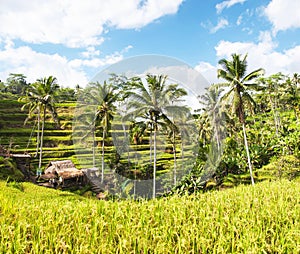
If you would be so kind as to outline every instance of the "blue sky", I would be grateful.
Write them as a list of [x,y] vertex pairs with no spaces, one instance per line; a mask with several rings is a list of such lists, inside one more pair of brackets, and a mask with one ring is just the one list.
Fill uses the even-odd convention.
[[209,82],[217,82],[216,73],[218,60],[222,58],[229,58],[232,53],[248,54],[249,71],[262,67],[266,69],[266,76],[280,71],[286,74],[300,72],[300,17],[298,13],[300,9],[300,1],[296,0],[153,0],[85,0],[33,0],[29,1],[17,0],[0,0],[0,80],[5,81],[9,73],[23,73],[31,83],[39,78],[51,75],[57,77],[60,85],[73,87],[77,84],[83,86],[100,71],[112,64],[132,56],[148,54],[156,54],[173,57],[185,62],[202,73]]

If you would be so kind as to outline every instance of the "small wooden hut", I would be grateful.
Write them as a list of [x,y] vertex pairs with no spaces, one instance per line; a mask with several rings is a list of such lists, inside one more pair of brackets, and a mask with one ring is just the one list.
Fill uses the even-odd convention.
[[85,180],[85,176],[83,172],[82,171],[77,169],[74,164],[71,160],[65,160],[61,161],[53,161],[49,162],[49,163],[45,169],[44,173],[42,176],[43,179],[47,179],[53,183],[55,185],[61,185],[62,187],[66,187],[83,184]]

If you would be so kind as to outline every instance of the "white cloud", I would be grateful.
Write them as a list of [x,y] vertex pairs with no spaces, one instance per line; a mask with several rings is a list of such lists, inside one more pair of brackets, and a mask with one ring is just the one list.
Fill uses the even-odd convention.
[[226,0],[228,1],[224,1],[216,5],[216,9],[218,14],[220,14],[223,10],[223,9],[232,7],[233,5],[241,3],[241,4],[245,2],[247,0]]
[[[128,1],[116,0],[120,6],[114,6],[119,10],[115,13],[110,11],[112,15],[109,19],[112,24],[119,28],[140,28],[161,17],[167,14],[175,14],[183,1],[184,0],[168,0],[164,1],[158,0],[151,0],[145,1],[144,5],[139,6],[141,1],[134,0]],[[112,0],[107,2],[113,2]]]
[[242,23],[242,19],[243,19],[242,15],[240,15],[237,20],[236,23],[238,26]]
[[244,55],[248,53],[248,70],[250,71],[263,67],[266,71],[266,75],[270,75],[275,73],[280,72],[287,74],[291,74],[295,72],[299,72],[300,60],[300,45],[298,45],[285,51],[281,52],[276,51],[277,44],[272,41],[272,38],[269,32],[262,32],[259,38],[259,43],[249,42],[238,42],[220,41],[218,45],[215,48],[218,59],[224,58],[229,59],[231,58],[231,54],[236,53]]
[[100,68],[104,66],[113,64],[122,60],[123,60],[123,54],[129,51],[132,47],[131,44],[120,51],[117,51],[110,55],[108,55],[102,58],[99,57],[100,53],[100,51],[95,49],[94,47],[88,47],[86,51],[82,53],[87,59],[76,59],[72,60],[69,62],[70,66],[74,67],[75,68],[89,67],[96,68]]
[[163,74],[168,76],[168,81],[171,83],[175,83],[186,90],[188,94],[184,99],[183,104],[188,106],[194,110],[198,109],[200,107],[199,102],[197,98],[198,95],[202,95],[206,92],[205,87],[209,87],[210,83],[205,77],[202,72],[195,68],[193,68],[182,63],[178,65],[173,65],[165,67],[151,67],[143,72],[140,76],[144,76],[149,73],[157,75]]
[[1,3],[0,22],[0,38],[19,39],[28,43],[44,43],[63,44],[69,47],[82,47],[100,45],[103,40],[102,35],[108,27],[115,27],[124,29],[133,28],[140,28],[165,15],[176,13],[183,0],[168,0],[164,1],[156,0],[149,0],[142,4],[137,0],[113,0],[107,1],[92,0],[88,1],[76,0],[50,0],[33,0],[29,1],[17,0],[8,0]]
[[199,62],[195,67],[196,70],[202,74],[205,79],[209,82],[209,84],[215,83],[219,83],[219,81],[217,77],[217,67],[214,66],[207,62]]
[[36,79],[52,75],[58,79],[60,85],[73,87],[77,84],[84,86],[89,82],[89,78],[82,68],[86,67],[101,68],[101,67],[115,63],[123,58],[122,54],[119,52],[115,52],[114,54],[101,58],[94,57],[90,59],[75,59],[70,61],[64,57],[57,54],[46,54],[34,51],[30,47],[26,46],[18,47],[16,48],[7,44],[3,50],[0,50],[0,74],[1,80],[5,80],[8,77],[9,73],[21,73],[27,76],[27,81],[32,82],[36,81]]
[[99,56],[100,55],[100,51],[95,49],[95,47],[94,46],[90,46],[86,48],[86,51],[82,52],[81,55],[85,58],[90,58],[95,56]]
[[270,2],[264,10],[264,13],[270,21],[272,23],[274,30],[275,33],[281,30],[286,30],[292,28],[300,28],[300,14],[299,16],[300,2],[297,0],[271,0]]
[[229,24],[227,20],[223,18],[222,18],[220,19],[219,19],[217,24],[216,26],[211,28],[210,31],[210,33],[215,33],[219,30],[225,28]]
[[99,68],[104,66],[107,65],[113,64],[123,59],[123,55],[119,52],[115,52],[114,54],[106,56],[107,57],[101,58],[82,59],[75,59],[70,61],[69,63],[71,67],[76,68],[88,67],[95,68]]

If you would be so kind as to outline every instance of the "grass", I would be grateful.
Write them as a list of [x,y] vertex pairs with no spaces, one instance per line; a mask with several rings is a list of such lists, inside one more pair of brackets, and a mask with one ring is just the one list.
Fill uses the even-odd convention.
[[219,192],[210,192],[193,196],[175,197],[145,201],[99,201],[92,199],[87,199],[70,193],[46,189],[27,183],[23,184],[23,192],[0,181],[0,253],[7,253],[300,253],[300,196],[299,181],[278,181],[261,183],[254,186],[240,186],[236,188]]

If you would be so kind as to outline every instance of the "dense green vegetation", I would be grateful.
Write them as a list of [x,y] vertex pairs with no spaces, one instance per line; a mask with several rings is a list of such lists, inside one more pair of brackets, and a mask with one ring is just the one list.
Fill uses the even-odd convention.
[[[28,153],[32,155],[32,169],[34,173],[38,165],[39,160],[37,152],[37,147],[36,143],[37,139],[37,124],[34,118],[32,121],[28,120],[25,125],[24,122],[27,116],[27,112],[22,110],[21,109],[24,104],[15,100],[0,100],[0,145],[4,146],[10,153]],[[69,158],[76,162],[75,154],[72,139],[72,125],[73,111],[75,107],[75,102],[56,103],[57,113],[60,119],[61,128],[57,128],[57,127],[52,119],[46,119],[44,134],[43,157],[42,163],[43,167],[47,165],[50,160],[59,160]]]
[[[127,177],[140,179],[151,178],[154,184],[156,176],[174,170],[174,182],[178,185],[176,190],[181,192],[234,186],[240,183],[253,183],[267,179],[285,177],[292,179],[299,176],[300,147],[298,139],[300,133],[299,114],[300,97],[299,92],[299,74],[290,76],[279,73],[266,77],[262,76],[263,68],[247,73],[246,56],[242,57],[234,54],[231,59],[221,59],[218,74],[225,82],[220,84],[212,84],[199,100],[204,107],[192,115],[190,109],[173,104],[187,93],[176,84],[166,83],[167,77],[163,75],[158,76],[148,75],[143,83],[139,77],[130,78],[114,76],[104,84],[91,84],[85,90],[79,89],[60,88],[54,77],[39,79],[34,84],[28,84],[23,74],[11,74],[6,83],[1,86],[0,117],[0,144],[13,153],[28,153],[32,155],[32,172],[41,171],[50,160],[71,159],[79,168],[97,166],[104,173],[104,162],[112,169]],[[197,162],[191,167],[192,172],[183,183],[176,183],[176,171],[189,159]],[[198,137],[191,137],[190,130],[176,119],[171,118],[174,114],[179,115],[182,122],[188,122],[193,118],[199,133]],[[112,140],[117,133],[122,140],[127,140],[130,144],[126,153],[120,154]],[[198,139],[198,157],[193,156],[191,152],[183,150],[187,138]],[[116,107],[123,103],[128,107],[130,113],[121,116],[116,114]],[[162,133],[168,143],[162,146],[158,132]],[[80,151],[75,154],[74,139],[81,145]],[[73,117],[80,131],[72,130]],[[85,105],[90,107],[82,114],[79,108]],[[277,160],[282,162],[281,168],[275,165]],[[124,120],[128,125],[124,130]],[[138,160],[139,157],[151,159]],[[112,129],[112,120],[116,126]],[[5,160],[5,166],[10,164]],[[76,105],[78,97],[80,102]]]
[[[40,78],[33,84],[27,83],[24,74],[11,74],[6,83],[0,83],[0,170],[0,233],[0,253],[261,253],[300,253],[300,190],[299,186],[300,166],[300,134],[299,111],[300,101],[300,74],[291,76],[278,73],[264,78],[262,68],[248,73],[246,58],[235,54],[229,59],[221,59],[218,74],[225,82],[221,84],[212,84],[199,99],[204,108],[192,113],[189,108],[175,104],[187,93],[176,84],[170,84],[164,75],[146,75],[144,83],[140,77],[129,78],[114,76],[104,84],[92,83],[85,89],[60,88],[55,77]],[[9,154],[26,153],[31,154],[31,175],[38,173],[52,160],[71,159],[78,168],[98,167],[101,173],[99,179],[104,182],[107,168],[131,179],[151,179],[154,187],[148,197],[158,197],[155,178],[172,172],[171,182],[175,187],[156,200],[135,199],[135,186],[125,186],[127,200],[121,199],[122,195],[115,195],[109,201],[98,200],[88,188],[71,192],[48,189],[23,181],[25,177]],[[179,172],[186,165],[193,165],[183,181],[178,182]],[[129,108],[119,116],[116,108],[124,103]],[[190,121],[195,122],[198,135],[192,136]],[[189,138],[197,142],[197,152],[193,153],[195,147],[189,143]],[[123,149],[122,153],[117,149],[118,141]],[[175,113],[180,119],[174,119]]]
[[285,181],[266,182],[258,184],[254,187],[248,186],[241,186],[230,190],[180,197],[176,196],[148,201],[99,201],[85,198],[69,193],[39,187],[29,183],[18,184],[0,182],[0,224],[0,253],[158,253],[300,253],[300,208],[299,204],[300,196],[299,181]]

